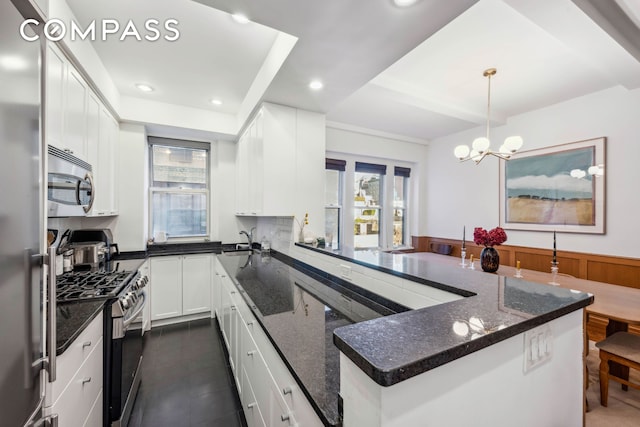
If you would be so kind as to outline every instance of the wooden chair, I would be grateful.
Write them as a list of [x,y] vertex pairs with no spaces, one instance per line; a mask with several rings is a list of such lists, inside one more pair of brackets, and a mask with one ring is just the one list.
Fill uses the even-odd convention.
[[432,242],[430,244],[430,252],[438,253],[439,254],[450,255],[452,251],[453,247],[452,245]]
[[625,332],[618,332],[611,335],[604,340],[595,344],[599,348],[600,364],[600,369],[599,373],[600,383],[601,405],[606,407],[608,402],[608,383],[610,379],[623,384],[623,389],[629,386],[640,390],[640,384],[635,384],[626,379],[624,379],[610,373],[609,361],[620,364],[627,370],[630,368],[640,371],[640,336]]

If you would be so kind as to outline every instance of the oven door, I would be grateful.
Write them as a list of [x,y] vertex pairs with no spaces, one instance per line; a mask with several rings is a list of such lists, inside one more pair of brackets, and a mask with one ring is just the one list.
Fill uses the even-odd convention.
[[111,377],[112,383],[110,409],[111,426],[127,426],[140,383],[140,373],[144,343],[142,323],[136,320],[147,302],[146,294],[142,291],[135,307],[120,319],[114,319],[114,323],[122,323],[122,333],[117,332],[118,327],[114,327],[114,338],[112,342],[112,370]]

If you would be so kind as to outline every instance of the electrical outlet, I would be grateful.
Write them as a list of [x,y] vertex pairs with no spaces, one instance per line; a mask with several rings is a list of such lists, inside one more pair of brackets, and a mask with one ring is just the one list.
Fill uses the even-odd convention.
[[548,324],[526,331],[524,334],[524,372],[526,373],[546,362],[551,359],[553,352],[553,335],[550,327]]
[[347,265],[340,264],[340,267],[341,277],[346,279],[350,279],[351,275],[351,267]]

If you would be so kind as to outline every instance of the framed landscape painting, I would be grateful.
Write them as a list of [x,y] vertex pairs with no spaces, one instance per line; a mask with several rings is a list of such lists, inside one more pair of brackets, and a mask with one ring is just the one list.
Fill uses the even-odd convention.
[[522,152],[508,161],[500,160],[500,225],[507,229],[605,234],[605,153],[606,137],[593,139]]

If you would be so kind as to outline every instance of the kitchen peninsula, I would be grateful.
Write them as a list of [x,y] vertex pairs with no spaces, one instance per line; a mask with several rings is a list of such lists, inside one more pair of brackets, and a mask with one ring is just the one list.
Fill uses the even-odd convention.
[[344,426],[457,425],[489,424],[494,425],[581,425],[583,416],[583,308],[593,302],[593,295],[517,279],[479,272],[377,251],[332,251],[296,244],[296,258],[365,289],[375,287],[378,293],[386,286],[389,296],[417,285],[452,293],[463,297],[437,304],[336,329],[333,340],[340,351],[340,394],[344,402]]

